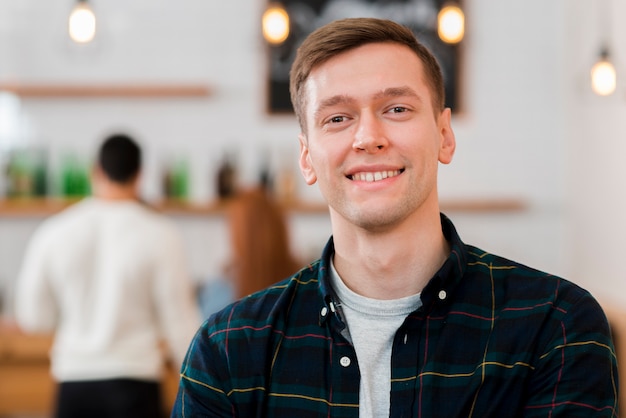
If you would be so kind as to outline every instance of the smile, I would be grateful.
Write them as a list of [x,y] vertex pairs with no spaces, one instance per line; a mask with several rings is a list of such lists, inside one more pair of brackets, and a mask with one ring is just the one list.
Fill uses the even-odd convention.
[[361,172],[348,176],[348,178],[355,181],[374,182],[397,176],[402,173],[403,170],[387,170],[389,171],[367,172]]

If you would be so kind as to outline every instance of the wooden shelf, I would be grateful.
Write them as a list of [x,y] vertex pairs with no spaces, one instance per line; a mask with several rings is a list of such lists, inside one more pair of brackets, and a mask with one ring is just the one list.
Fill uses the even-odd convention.
[[0,217],[44,217],[59,212],[78,200],[74,199],[42,198],[11,198],[0,200]]
[[[58,212],[76,202],[76,199],[43,198],[16,198],[0,200],[0,217],[44,217]],[[527,205],[523,200],[515,199],[483,199],[479,200],[449,200],[441,202],[441,212],[489,213],[494,212],[517,212],[527,210]],[[223,214],[227,203],[223,201],[212,201],[204,203],[196,203],[180,201],[164,201],[156,203],[149,203],[152,207],[166,214],[188,216],[209,216]],[[293,201],[283,203],[284,209],[289,213],[315,215],[324,215],[328,213],[327,205],[323,202],[313,202]]]
[[528,209],[528,204],[523,200],[510,198],[506,199],[475,199],[471,200],[467,199],[449,200],[442,200],[440,203],[440,208],[442,212],[466,212],[477,213],[500,212],[520,212]]
[[37,84],[0,83],[0,91],[7,91],[25,98],[87,98],[91,97],[104,98],[122,97],[129,98],[156,98],[179,97],[207,97],[212,93],[209,86],[198,84],[146,84],[138,83],[116,84]]
[[[207,215],[223,213],[229,201],[220,201],[218,200],[205,203],[194,203],[171,201],[167,201],[151,205],[163,213],[185,215]],[[327,205],[323,202],[314,202],[291,201],[282,203],[283,209],[287,212],[305,214],[324,214],[328,213]]]
[[[41,217],[50,215],[58,212],[77,202],[78,199],[44,198],[14,198],[12,199],[0,199],[0,217]],[[221,215],[225,210],[228,201],[219,201],[219,200],[202,203],[169,200],[155,203],[148,203],[148,205],[165,214],[191,216],[202,216]],[[307,214],[323,214],[327,213],[327,206],[323,203],[311,203],[294,201],[283,203],[284,209],[288,212]]]

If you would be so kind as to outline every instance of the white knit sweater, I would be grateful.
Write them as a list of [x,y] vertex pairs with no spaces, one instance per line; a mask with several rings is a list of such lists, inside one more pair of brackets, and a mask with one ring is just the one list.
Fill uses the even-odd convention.
[[189,277],[181,237],[171,221],[134,201],[110,201],[88,198],[43,222],[30,241],[16,288],[16,321],[27,332],[55,332],[55,338],[51,354],[52,374],[59,381],[89,380],[115,378],[160,379],[164,358],[160,341],[166,340],[175,367],[180,367],[189,342],[201,321]]

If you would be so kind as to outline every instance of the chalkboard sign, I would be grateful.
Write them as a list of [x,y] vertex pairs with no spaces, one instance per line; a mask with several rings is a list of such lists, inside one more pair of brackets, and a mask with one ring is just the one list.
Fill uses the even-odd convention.
[[452,108],[453,112],[459,111],[459,70],[460,48],[459,44],[447,44],[440,39],[437,32],[437,16],[440,9],[444,6],[445,0],[282,0],[281,3],[289,14],[290,20],[290,35],[281,45],[268,46],[269,56],[268,109],[270,113],[293,113],[289,92],[289,72],[299,45],[314,30],[334,20],[352,17],[376,17],[392,20],[411,28],[421,42],[431,50],[438,60],[442,68],[446,91],[446,106]]

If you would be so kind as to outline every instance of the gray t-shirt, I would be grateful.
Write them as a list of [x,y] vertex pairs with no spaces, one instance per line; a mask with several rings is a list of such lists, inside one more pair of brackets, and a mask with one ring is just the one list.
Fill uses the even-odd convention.
[[409,314],[421,306],[420,293],[394,300],[381,300],[364,297],[354,292],[347,287],[339,276],[331,260],[331,284],[336,293],[339,300],[339,307],[347,324],[352,341],[355,348],[361,376],[360,389],[359,418],[377,418],[389,416],[391,380],[391,357],[393,341],[396,332]]

